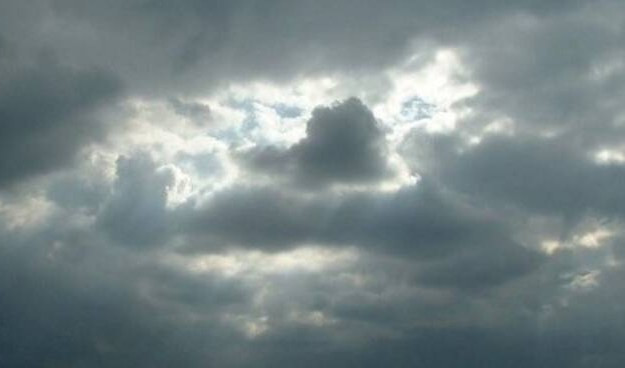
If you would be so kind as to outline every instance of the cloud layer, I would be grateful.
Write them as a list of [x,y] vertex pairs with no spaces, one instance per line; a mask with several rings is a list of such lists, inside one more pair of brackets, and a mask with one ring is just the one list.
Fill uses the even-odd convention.
[[621,281],[625,275],[625,169],[623,28],[625,8],[619,1],[518,1],[513,4],[491,1],[283,1],[110,1],[40,0],[0,4],[0,270],[0,367],[318,367],[620,367],[625,357],[625,291]]

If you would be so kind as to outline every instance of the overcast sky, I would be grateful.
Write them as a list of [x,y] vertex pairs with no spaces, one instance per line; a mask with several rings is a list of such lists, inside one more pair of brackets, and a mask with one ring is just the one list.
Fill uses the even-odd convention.
[[3,0],[0,5],[0,367],[250,367],[617,368],[625,361],[625,5],[621,0],[521,0],[517,1],[411,0],[177,0]]

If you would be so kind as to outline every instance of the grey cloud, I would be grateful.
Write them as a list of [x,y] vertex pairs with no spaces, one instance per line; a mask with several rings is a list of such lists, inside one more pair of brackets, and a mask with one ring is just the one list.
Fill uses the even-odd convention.
[[[382,4],[376,1],[341,1],[306,3],[277,0],[260,3],[245,0],[228,2],[187,0],[172,4],[162,1],[112,1],[105,5],[71,0],[56,0],[50,4],[44,0],[25,6],[15,2],[8,3],[4,32],[25,35],[23,42],[33,48],[50,44],[65,51],[67,59],[84,64],[98,63],[102,66],[112,67],[130,84],[147,94],[168,93],[172,90],[196,92],[228,82],[267,78],[279,81],[286,81],[296,76],[331,72],[374,73],[406,56],[415,40],[453,45],[481,26],[511,14],[529,14],[540,17],[577,10],[583,2],[578,0],[545,2],[532,0],[504,3],[483,0],[470,5],[457,0],[435,2],[396,0]],[[28,28],[12,19],[18,15],[28,18],[33,27]],[[67,26],[76,33],[66,32]],[[61,22],[47,22],[56,19]]]
[[415,187],[388,194],[319,195],[313,198],[303,198],[269,189],[255,188],[242,188],[219,193],[198,211],[189,211],[184,232],[188,234],[187,246],[189,250],[199,251],[232,247],[257,248],[273,251],[292,248],[305,244],[352,245],[379,254],[412,257],[425,260],[435,260],[421,277],[424,283],[463,287],[487,287],[527,273],[539,265],[541,258],[538,254],[516,243],[507,232],[506,225],[485,212],[467,205],[452,196],[439,192],[427,183],[421,183]]
[[467,120],[467,124],[482,126],[495,120],[511,118],[517,130],[525,133],[540,131],[566,135],[588,147],[622,143],[623,131],[618,117],[622,115],[621,101],[623,97],[625,74],[623,68],[616,66],[623,56],[621,45],[625,37],[621,29],[613,26],[622,22],[622,15],[616,2],[602,1],[576,12],[563,12],[546,18],[534,17],[511,16],[492,26],[489,37],[468,37],[460,42],[464,62],[472,72],[476,82],[480,85],[480,93],[466,102],[474,111],[474,117]]
[[[364,272],[374,272],[380,285],[372,290],[361,290],[338,284],[340,272],[300,279],[294,276],[271,280],[271,286],[289,300],[275,299],[276,308],[271,308],[273,325],[271,330],[253,340],[242,339],[212,318],[223,312],[236,313],[250,304],[249,291],[232,280],[218,280],[209,275],[194,276],[158,266],[142,254],[140,261],[134,253],[125,253],[123,249],[80,244],[88,249],[82,258],[67,261],[46,256],[52,248],[39,240],[23,238],[21,243],[2,249],[1,265],[13,277],[0,279],[0,288],[7,297],[0,300],[4,312],[0,318],[0,338],[7,353],[0,355],[0,362],[13,366],[36,366],[48,364],[99,366],[112,364],[122,367],[183,363],[190,367],[213,366],[272,366],[299,362],[305,366],[315,366],[323,361],[330,366],[363,366],[390,363],[399,366],[412,366],[415,362],[442,366],[496,364],[519,366],[566,363],[574,367],[585,367],[584,362],[590,361],[610,367],[617,366],[621,337],[605,324],[602,330],[592,329],[583,334],[565,333],[564,328],[576,330],[576,322],[550,321],[537,333],[532,325],[520,325],[513,322],[496,328],[468,327],[411,326],[410,322],[424,314],[444,322],[453,310],[445,309],[439,304],[422,304],[427,295],[417,293],[410,298],[399,297],[392,278],[385,281],[379,273],[393,272],[392,265]],[[338,326],[316,327],[289,322],[280,322],[280,307],[285,312],[301,299],[311,298],[309,307],[341,319]],[[470,301],[455,297],[447,302],[463,316],[475,308]],[[396,330],[393,337],[377,336],[376,330],[390,325]],[[42,240],[57,235],[47,232],[40,235]],[[325,305],[311,299],[326,299]],[[363,300],[361,293],[371,296]]]
[[60,65],[51,60],[42,59],[29,66],[15,65],[12,61],[0,67],[0,122],[0,186],[7,186],[37,174],[46,173],[69,164],[79,149],[86,143],[103,138],[110,128],[99,121],[92,113],[100,106],[113,102],[120,89],[119,81],[108,73],[97,69],[79,69]]
[[[154,366],[182,364],[192,367],[212,366],[215,353],[207,348],[215,344],[226,344],[229,329],[213,318],[225,310],[236,311],[249,305],[250,290],[236,280],[227,280],[215,274],[196,275],[182,269],[160,263],[156,257],[130,252],[123,248],[107,246],[106,242],[87,229],[78,229],[68,225],[65,214],[61,213],[43,227],[19,233],[1,231],[0,265],[4,274],[0,279],[0,309],[0,365],[14,367],[67,366],[99,367],[112,365],[117,367]],[[201,322],[188,320],[195,314],[203,317]]]
[[482,289],[486,287],[497,285],[531,273],[544,263],[544,256],[537,252],[531,251],[513,243],[505,243],[503,239],[501,242],[480,251],[469,250],[426,266],[415,278],[417,283],[434,287],[450,287],[469,291]]
[[[625,207],[623,164],[597,165],[588,155],[600,149],[623,146],[623,5],[616,1],[437,1],[179,1],[142,0],[95,2],[68,0],[8,1],[0,9],[0,188],[24,187],[18,198],[11,192],[0,192],[0,366],[150,367],[413,366],[450,367],[621,367],[625,338],[622,234],[618,231],[595,248],[556,249],[548,255],[534,250],[550,234],[583,232],[575,221],[590,218],[620,229]],[[404,145],[403,155],[422,181],[394,192],[377,192],[355,184],[374,184],[392,175],[383,133],[368,108],[355,99],[317,110],[309,122],[307,137],[289,148],[260,147],[241,155],[240,179],[228,189],[198,188],[205,200],[194,197],[175,209],[167,207],[167,191],[175,182],[174,174],[148,155],[136,154],[118,159],[116,181],[103,183],[78,169],[65,171],[82,147],[105,137],[115,122],[105,125],[98,119],[99,108],[112,106],[123,84],[131,97],[168,102],[173,111],[192,120],[208,120],[211,110],[192,101],[196,94],[208,95],[231,83],[257,81],[283,82],[307,76],[370,76],[374,82],[416,50],[424,58],[444,46],[457,52],[471,82],[479,86],[478,94],[453,106],[471,108],[449,135],[414,134]],[[333,250],[356,249],[355,259],[319,271],[293,270],[263,274],[248,266],[229,274],[218,273],[202,256],[226,257],[251,251],[261,259],[311,244]],[[173,164],[199,171],[222,171],[215,157],[176,154]],[[515,128],[510,136],[481,132],[490,122],[508,120]],[[383,99],[388,84],[354,84],[364,95]],[[34,190],[20,184],[42,173],[60,174],[38,182]],[[268,325],[249,336],[244,332],[258,322]],[[481,135],[480,144],[465,144],[472,135]],[[181,260],[206,267],[202,272],[176,260]],[[344,184],[343,192],[331,191],[333,184]]]
[[113,239],[125,245],[144,247],[151,247],[161,244],[169,233],[172,225],[168,219],[166,204],[167,200],[167,189],[173,185],[175,178],[169,170],[158,170],[157,165],[147,153],[139,153],[131,157],[120,157],[117,161],[117,178],[112,190],[112,194],[98,215],[98,225]]
[[173,108],[176,113],[184,117],[189,119],[195,123],[200,126],[204,125],[211,120],[211,110],[209,106],[201,103],[195,102],[190,102],[184,101],[178,98],[170,98],[169,101],[170,104]]
[[311,119],[307,122],[306,137],[286,150],[282,150],[271,146],[267,147],[254,148],[242,155],[243,163],[249,168],[275,176],[291,176],[290,180],[306,187],[315,187],[329,185],[336,183],[353,184],[374,182],[393,176],[393,171],[388,162],[388,151],[383,130],[369,109],[357,99],[353,98],[329,107],[318,107],[313,111]]
[[625,238],[621,237],[618,237],[612,241],[611,246],[614,254],[616,258],[620,260],[625,259]]
[[599,164],[592,159],[591,152],[586,152],[574,141],[556,138],[552,139],[528,136],[490,136],[474,147],[466,147],[460,152],[463,145],[452,137],[440,138],[417,134],[411,143],[415,147],[409,149],[418,171],[437,179],[444,185],[480,198],[485,201],[494,201],[502,205],[513,204],[533,212],[575,217],[591,211],[598,212],[604,215],[622,215],[625,208],[625,198],[621,189],[625,181],[625,168],[619,164]]
[[[230,243],[253,247],[261,247],[271,249],[284,249],[309,240],[314,230],[315,223],[314,219],[319,219],[323,213],[324,207],[312,201],[300,200],[296,197],[266,188],[251,188],[229,189],[218,193],[206,204],[199,210],[189,209],[180,215],[186,221],[185,233],[200,237],[197,244],[203,246],[224,248]],[[186,245],[192,246],[193,242]]]
[[83,210],[89,213],[96,213],[102,203],[106,200],[110,190],[108,183],[105,182],[102,177],[84,176],[71,171],[70,173],[62,176],[52,181],[46,192],[46,197],[56,204],[65,208],[72,209],[80,211]]
[[[418,329],[413,331],[411,336],[400,339],[378,339],[358,348],[338,348],[324,345],[323,336],[318,336],[313,333],[294,330],[279,336],[267,342],[267,347],[258,358],[264,368],[279,364],[298,364],[304,367],[314,367],[320,364],[332,367],[374,367],[390,364],[397,367],[412,367],[416,365],[425,365],[439,367],[454,367],[462,365],[468,367],[482,367],[490,364],[516,368],[531,366],[563,365],[581,367],[579,354],[569,355],[564,351],[554,354],[543,352],[537,353],[536,344],[541,342],[526,333],[522,334],[515,330],[515,335],[477,328],[444,328],[440,329]],[[307,337],[306,344],[294,344],[294,336]],[[274,347],[285,345],[289,347],[286,353]]]

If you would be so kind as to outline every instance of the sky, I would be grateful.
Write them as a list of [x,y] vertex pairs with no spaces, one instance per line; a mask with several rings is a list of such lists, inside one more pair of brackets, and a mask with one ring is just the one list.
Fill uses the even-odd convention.
[[625,3],[618,0],[475,0],[316,0],[178,0],[3,0],[0,5],[0,367],[256,367],[613,368],[625,361],[625,19]]

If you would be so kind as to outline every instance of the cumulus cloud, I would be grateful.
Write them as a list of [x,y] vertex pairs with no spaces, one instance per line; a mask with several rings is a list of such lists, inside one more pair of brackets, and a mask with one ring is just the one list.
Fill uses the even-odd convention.
[[353,184],[380,181],[393,175],[393,169],[389,163],[387,143],[382,129],[369,109],[356,99],[351,99],[329,107],[320,107],[315,109],[306,125],[306,137],[287,149],[283,150],[272,146],[254,148],[242,155],[245,163],[253,170],[264,172],[275,177],[280,176],[291,177],[291,180],[306,187],[329,185],[334,183]]

